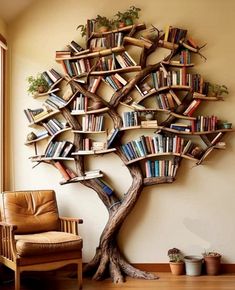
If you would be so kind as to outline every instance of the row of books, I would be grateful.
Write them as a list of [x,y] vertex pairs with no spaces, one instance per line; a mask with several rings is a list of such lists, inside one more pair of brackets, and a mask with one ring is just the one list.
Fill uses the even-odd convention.
[[100,178],[97,178],[96,181],[101,187],[104,192],[109,196],[111,196],[114,192],[114,190],[107,182]]
[[121,32],[116,32],[114,33],[108,34],[104,36],[97,38],[92,38],[90,42],[90,49],[94,51],[96,50],[105,49],[122,46],[123,44],[123,40],[124,34]]
[[87,97],[82,94],[81,92],[78,97],[76,97],[72,104],[72,112],[71,110],[72,114],[74,112],[86,112],[87,110],[88,105],[88,101]]
[[58,132],[66,128],[66,124],[54,118],[50,119],[50,120],[46,122],[42,122],[42,124],[46,129],[51,136],[52,134],[52,136]]
[[139,112],[135,111],[131,111],[127,112],[123,112],[122,115],[123,127],[128,127],[137,126],[139,122],[138,123]]
[[191,125],[183,123],[178,122],[176,123],[172,123],[170,126],[170,128],[178,131],[189,132],[191,131]]
[[99,141],[93,141],[92,139],[88,138],[84,138],[82,141],[82,146],[81,150],[84,151],[97,150],[101,150],[105,149],[106,145],[105,142]]
[[104,77],[104,81],[107,83],[116,91],[120,89],[125,85],[127,84],[127,82],[123,77],[116,73],[117,74],[111,75]]
[[69,181],[69,180],[74,178],[77,177],[76,173],[68,167],[63,164],[63,163],[59,161],[55,161],[57,162],[54,162],[55,167],[58,169],[62,176],[65,181]]
[[41,108],[35,109],[28,109],[30,108],[24,109],[24,112],[27,118],[30,123],[39,121],[40,120],[48,115],[52,112],[52,109],[45,105]]
[[211,115],[213,116],[197,116],[196,120],[192,120],[191,123],[192,132],[210,131],[214,131],[217,130],[218,119],[217,116]]
[[169,91],[168,93],[164,94],[156,94],[156,98],[159,109],[169,110],[173,110],[175,108],[176,104],[172,95]]
[[55,93],[51,93],[47,96],[49,97],[45,100],[45,103],[56,109],[62,108],[63,107],[67,105],[67,101],[60,97],[56,94]]
[[67,59],[61,60],[61,63],[65,74],[69,75],[71,77],[78,76],[82,74],[87,73],[91,70],[91,67],[90,60],[86,58],[80,58],[82,59],[75,60],[71,60]]
[[171,42],[177,44],[182,40],[185,39],[185,38],[187,34],[187,30],[185,29],[178,28],[170,26],[167,26],[165,30],[164,41],[169,42]]
[[97,116],[93,115],[95,114],[91,114],[82,117],[82,131],[102,131],[103,129],[104,120],[104,116],[103,115]]
[[100,58],[96,65],[96,71],[109,71],[121,68],[131,67],[132,66],[137,66],[137,64],[136,62],[130,55],[127,51],[122,52],[124,53],[114,54],[114,53],[110,56],[102,57]]
[[45,157],[50,157],[54,158],[59,157],[68,157],[73,147],[73,143],[72,143],[68,141],[57,141],[53,142],[50,142],[45,152]]
[[156,177],[175,177],[178,168],[178,164],[173,160],[156,160],[152,161],[150,160],[146,160],[145,163],[145,174],[147,178]]
[[121,146],[121,148],[128,161],[136,159],[140,157],[144,157],[150,154],[167,153],[176,153],[183,154],[183,155],[188,153],[189,148],[187,147],[186,146],[188,142],[187,140],[181,137],[177,136],[164,136],[160,134],[156,134],[156,136],[141,136],[139,139],[133,140]]
[[42,76],[46,81],[49,87],[50,87],[56,82],[61,79],[62,79],[62,77],[57,71],[52,68],[52,69],[47,70],[43,72],[42,71]]

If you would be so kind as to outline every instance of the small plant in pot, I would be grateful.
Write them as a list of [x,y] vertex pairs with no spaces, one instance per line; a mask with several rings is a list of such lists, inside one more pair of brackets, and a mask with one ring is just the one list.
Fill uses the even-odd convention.
[[123,12],[117,11],[119,12],[115,15],[116,19],[115,21],[119,24],[118,26],[119,28],[122,27],[130,25],[134,25],[132,24],[136,21],[135,20],[139,18],[139,13],[141,10],[141,9],[134,6],[130,6],[130,8]]
[[203,254],[204,259],[205,263],[205,267],[207,275],[218,275],[220,273],[221,263],[221,257],[222,257],[220,253],[213,251],[205,251]]
[[173,275],[183,275],[185,272],[185,266],[183,256],[180,250],[176,248],[172,248],[168,250],[168,254],[170,266],[171,271]]
[[106,32],[110,30],[111,28],[112,30],[112,21],[106,17],[105,16],[97,15],[97,18],[96,16],[95,21],[99,30],[99,32]]
[[46,81],[43,77],[42,74],[38,74],[36,77],[30,76],[27,79],[29,86],[27,91],[29,92],[27,93],[33,94],[44,93],[48,91],[49,87],[48,83]]

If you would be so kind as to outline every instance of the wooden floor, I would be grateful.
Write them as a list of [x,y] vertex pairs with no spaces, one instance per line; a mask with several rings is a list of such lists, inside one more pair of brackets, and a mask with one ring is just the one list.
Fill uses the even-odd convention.
[[[101,282],[93,281],[85,277],[83,285],[83,290],[93,290],[97,289],[102,290],[111,290],[115,289],[128,290],[134,289],[139,290],[173,290],[171,289],[178,290],[235,290],[235,275],[229,274],[217,276],[206,276],[206,275],[197,277],[181,276],[174,276],[170,273],[158,273],[159,279],[152,281],[141,280],[128,278],[126,283],[115,285],[109,279]],[[64,273],[60,274],[53,272],[49,276],[42,273],[37,274],[33,273],[22,277],[22,284],[21,290],[73,290],[77,289],[75,279],[68,276],[68,273]],[[6,283],[0,283],[0,290],[14,290],[14,283],[9,281]]]

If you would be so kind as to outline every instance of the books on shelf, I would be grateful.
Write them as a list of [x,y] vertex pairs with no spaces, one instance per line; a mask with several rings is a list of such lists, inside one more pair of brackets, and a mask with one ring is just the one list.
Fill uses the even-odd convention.
[[85,177],[88,178],[94,178],[99,177],[102,173],[102,171],[98,169],[94,169],[96,170],[85,171]]
[[193,132],[213,131],[215,131],[217,128],[218,119],[216,116],[212,115],[213,116],[197,116],[196,119],[191,121],[191,127]]
[[175,177],[178,168],[178,164],[174,160],[146,160],[145,163],[145,174],[147,178],[156,177]]
[[24,109],[24,112],[29,122],[32,123],[37,122],[42,119],[47,117],[49,114],[53,112],[52,108],[44,104],[42,108],[34,109]]
[[49,133],[49,134],[53,136],[53,135],[62,130],[66,128],[66,124],[61,122],[58,120],[54,118],[50,119],[50,120],[46,122],[42,122],[42,124],[46,129]]
[[170,128],[178,131],[190,132],[191,130],[191,126],[183,123],[172,123],[170,126]]
[[73,147],[73,143],[72,143],[68,141],[53,141],[55,142],[50,142],[45,152],[45,157],[49,157],[53,158],[60,157],[68,157],[70,153],[71,152]]
[[88,101],[87,96],[85,96],[81,93],[80,93],[73,102],[72,110],[71,113],[86,112],[88,108]]
[[178,28],[168,25],[165,30],[164,41],[166,42],[170,42],[178,44],[183,38],[184,40],[187,34],[187,30],[185,29]]
[[116,32],[105,35],[104,35],[101,37],[95,37],[91,39],[90,44],[90,49],[93,51],[98,51],[104,49],[105,49],[122,46],[123,45],[123,41],[124,33],[122,32]]
[[114,144],[118,137],[120,132],[118,128],[113,128],[110,132],[107,138],[107,149],[111,148]]
[[62,77],[56,70],[52,68],[52,69],[47,70],[43,72],[42,71],[42,76],[46,81],[49,86],[50,87],[59,80],[63,78]]
[[187,109],[183,112],[183,115],[190,116],[192,116],[194,112],[198,107],[200,105],[201,101],[200,99],[194,99],[190,104]]
[[113,194],[114,190],[107,182],[100,178],[97,178],[96,181],[102,188],[102,189],[107,195],[111,196]]
[[66,100],[65,100],[54,93],[50,93],[48,96],[48,97],[45,102],[47,104],[54,108],[58,109],[63,107],[67,104]]
[[104,116],[103,115],[97,116],[93,115],[95,114],[91,114],[82,117],[82,131],[101,131],[103,130],[104,118]]
[[72,49],[72,52],[77,53],[78,53],[84,50],[85,49],[78,44],[78,43],[73,40],[69,43],[68,47]]
[[92,79],[89,84],[88,88],[88,92],[89,91],[92,93],[96,93],[96,92],[98,88],[102,78],[99,76],[100,77],[92,78]]
[[128,112],[124,112],[122,113],[123,127],[125,128],[135,126],[139,125],[138,124],[138,114],[140,114],[136,111],[130,111]]

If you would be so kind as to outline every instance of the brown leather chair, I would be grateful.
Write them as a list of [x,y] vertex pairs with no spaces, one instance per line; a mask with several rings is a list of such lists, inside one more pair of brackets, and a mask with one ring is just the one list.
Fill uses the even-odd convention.
[[1,210],[0,235],[0,262],[15,271],[15,290],[20,290],[20,273],[24,271],[45,271],[59,268],[69,264],[77,264],[78,268],[77,274],[78,276],[78,288],[82,288],[82,239],[78,234],[78,223],[82,223],[82,219],[66,218],[59,217],[55,193],[52,189],[35,191],[23,191],[5,192],[1,194]]

